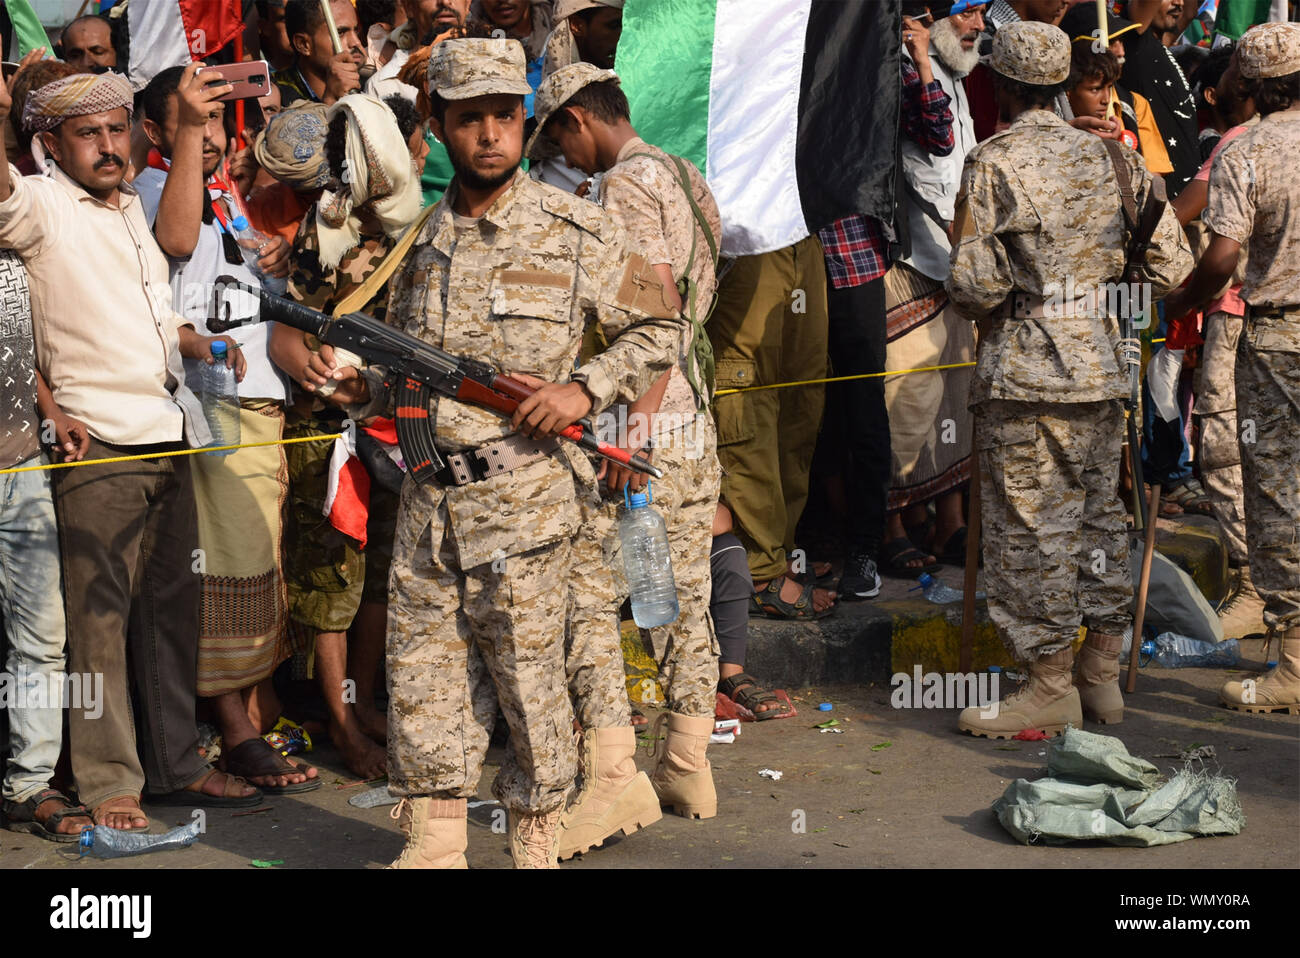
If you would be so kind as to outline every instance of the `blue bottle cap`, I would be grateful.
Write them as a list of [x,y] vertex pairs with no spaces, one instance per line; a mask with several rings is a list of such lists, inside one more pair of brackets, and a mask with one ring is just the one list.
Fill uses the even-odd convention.
[[214,359],[219,360],[225,358],[227,351],[227,345],[225,341],[221,340],[216,340],[211,345],[211,353]]
[[932,584],[934,580],[931,574],[927,573],[922,573],[917,580],[922,587],[927,587]]
[[1003,671],[1001,667],[996,665],[990,665],[987,670],[990,673],[1000,673]]
[[231,227],[236,230],[245,230],[249,229],[249,224],[246,218],[242,215],[234,218],[231,222]]
[[833,704],[826,702],[818,704],[817,709],[820,711],[831,711],[833,708]]
[[647,495],[643,492],[639,492],[630,494],[629,501],[629,508],[634,509],[647,507],[649,501]]

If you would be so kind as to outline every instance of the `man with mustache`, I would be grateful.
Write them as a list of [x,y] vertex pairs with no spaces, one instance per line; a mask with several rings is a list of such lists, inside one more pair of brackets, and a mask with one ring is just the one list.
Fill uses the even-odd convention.
[[[211,438],[196,397],[185,385],[181,357],[207,358],[213,338],[200,336],[172,309],[166,259],[148,230],[137,192],[124,181],[133,97],[127,80],[112,73],[68,76],[28,93],[23,124],[33,132],[47,175],[21,178],[8,165],[0,166],[0,244],[19,253],[29,274],[37,363],[61,409],[85,423],[90,436],[86,460],[155,453],[205,445]],[[197,534],[190,460],[184,456],[60,469],[53,478],[66,596],[69,672],[104,675],[104,712],[95,720],[78,708],[69,712],[69,742],[77,790],[99,824],[122,829],[148,828],[139,799],[146,784],[160,803],[238,805],[259,802],[260,791],[213,768],[199,756],[195,715],[195,659],[200,583],[193,569]],[[130,692],[134,686],[143,720],[133,728]],[[10,94],[0,87],[0,113],[10,110]],[[136,750],[136,731],[142,740],[143,766]]]
[[375,98],[383,99],[396,93],[414,101],[417,95],[416,88],[400,80],[398,76],[414,49],[432,42],[464,27],[469,12],[470,0],[401,0],[407,19],[406,24],[395,32],[389,42],[395,45],[391,56],[367,83],[366,92]]

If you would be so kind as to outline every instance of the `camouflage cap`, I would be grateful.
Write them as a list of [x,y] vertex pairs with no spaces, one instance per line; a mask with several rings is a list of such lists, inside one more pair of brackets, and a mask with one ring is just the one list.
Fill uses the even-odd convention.
[[1253,27],[1243,35],[1239,42],[1239,69],[1243,77],[1252,79],[1273,78],[1286,76],[1300,71],[1300,23],[1270,22]]
[[533,92],[527,81],[524,49],[518,40],[493,38],[447,39],[437,45],[430,56],[427,73],[430,92],[448,100],[461,100],[493,94],[511,94],[526,95]]
[[619,9],[624,8],[624,0],[555,0],[553,18],[556,23],[582,10],[601,6]]
[[1071,44],[1065,32],[1049,24],[1033,21],[1012,22],[1000,27],[994,35],[990,55],[982,59],[992,70],[1010,79],[1032,85],[1047,86],[1065,81],[1069,75],[1071,62]]
[[535,130],[525,147],[524,155],[529,157],[549,119],[572,97],[588,84],[619,79],[616,71],[603,69],[586,62],[579,62],[561,68],[542,81],[534,100],[534,115],[537,121]]

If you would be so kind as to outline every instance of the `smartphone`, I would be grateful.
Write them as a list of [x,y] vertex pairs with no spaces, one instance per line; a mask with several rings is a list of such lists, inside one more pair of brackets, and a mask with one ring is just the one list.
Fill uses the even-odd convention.
[[233,88],[230,92],[220,97],[220,101],[254,98],[266,95],[270,92],[271,83],[269,63],[263,60],[223,65],[205,66],[200,73],[208,83],[223,81],[231,84]]

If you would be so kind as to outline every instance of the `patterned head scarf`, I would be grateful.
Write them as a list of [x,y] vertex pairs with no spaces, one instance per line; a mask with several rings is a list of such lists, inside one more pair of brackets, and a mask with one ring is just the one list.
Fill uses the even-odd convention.
[[391,110],[381,101],[365,94],[351,94],[342,98],[329,108],[328,115],[331,120],[339,114],[346,116],[344,180],[339,191],[325,190],[318,203],[316,221],[319,239],[319,254],[322,265],[328,268],[337,266],[343,255],[360,243],[360,218],[357,211],[362,205],[381,223],[386,234],[396,238],[419,215],[422,197],[407,143]]
[[270,118],[266,128],[258,137],[254,145],[254,154],[258,162],[266,171],[298,192],[306,192],[326,186],[330,177],[324,147],[327,129],[327,106],[317,103],[305,103],[279,112]]
[[128,81],[120,75],[107,72],[100,74],[78,74],[54,81],[30,92],[27,97],[22,119],[23,127],[30,133],[51,130],[70,117],[101,113],[122,107],[127,110],[129,122],[133,113],[133,94]]

